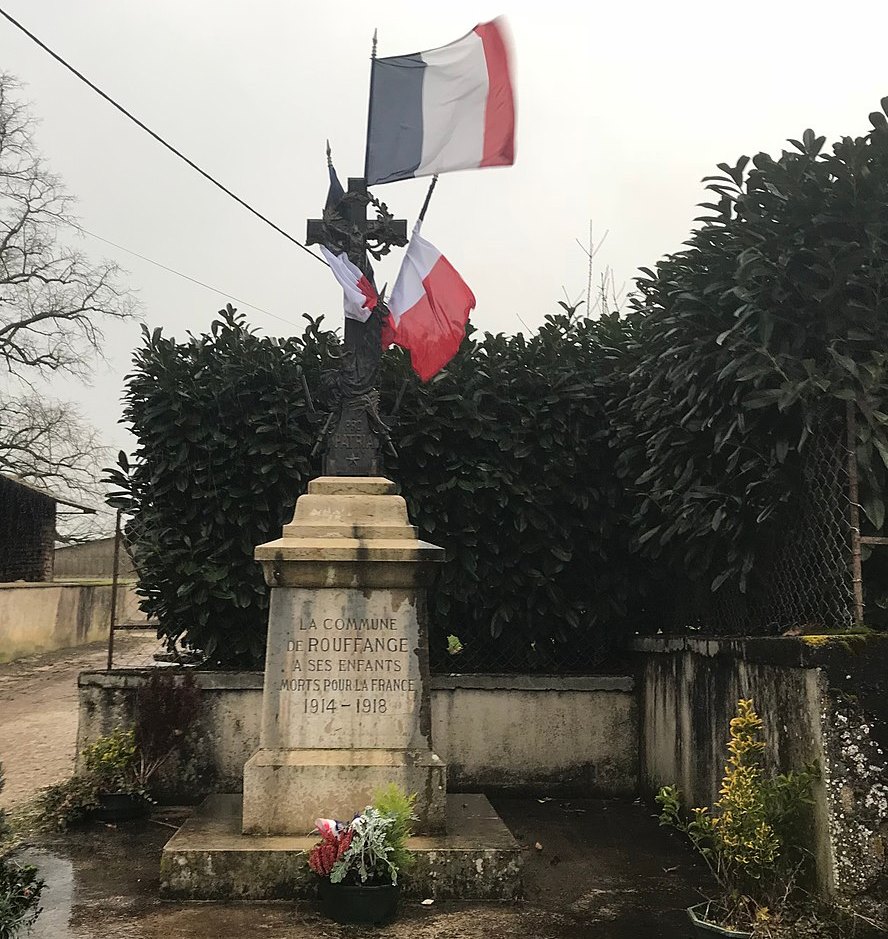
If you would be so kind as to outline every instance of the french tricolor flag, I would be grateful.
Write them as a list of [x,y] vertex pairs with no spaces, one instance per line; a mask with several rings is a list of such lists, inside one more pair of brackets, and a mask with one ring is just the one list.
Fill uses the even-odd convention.
[[476,301],[472,292],[446,258],[430,243],[420,236],[418,223],[415,228],[389,301],[390,318],[384,322],[382,339],[383,349],[395,344],[409,351],[413,368],[423,381],[427,381],[444,367],[456,354],[465,335],[465,326]]
[[365,175],[370,185],[464,169],[513,164],[514,160],[514,100],[504,22],[501,18],[478,26],[461,39],[441,48],[410,55],[373,59]]
[[349,260],[346,252],[336,255],[325,246],[321,245],[320,249],[336,279],[343,288],[344,312],[346,317],[365,323],[378,303],[377,292],[368,278],[358,267]]

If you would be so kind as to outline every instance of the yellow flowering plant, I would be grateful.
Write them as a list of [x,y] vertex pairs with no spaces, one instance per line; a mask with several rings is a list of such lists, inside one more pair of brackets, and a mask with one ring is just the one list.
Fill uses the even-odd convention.
[[698,806],[685,815],[679,790],[673,786],[662,787],[656,798],[661,808],[660,822],[684,833],[708,865],[723,892],[716,906],[720,926],[764,932],[791,894],[800,874],[804,874],[810,855],[805,846],[804,830],[812,803],[811,790],[818,773],[811,767],[784,774],[765,774],[762,764],[766,747],[762,721],[750,700],[740,699],[735,717],[730,721],[729,757],[719,792],[720,798],[711,808]]

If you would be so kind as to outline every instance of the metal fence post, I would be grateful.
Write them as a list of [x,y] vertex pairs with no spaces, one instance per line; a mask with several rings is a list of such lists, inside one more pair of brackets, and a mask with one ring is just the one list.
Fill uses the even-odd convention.
[[119,557],[121,541],[121,520],[122,510],[118,509],[116,515],[116,522],[115,533],[110,613],[108,649],[107,670],[111,670],[113,665],[114,635],[116,624],[116,614],[119,573]]
[[862,572],[858,467],[856,453],[856,403],[850,399],[846,404],[847,448],[847,463],[848,485],[852,584],[853,588],[854,616],[854,624],[862,624],[864,615],[864,606]]

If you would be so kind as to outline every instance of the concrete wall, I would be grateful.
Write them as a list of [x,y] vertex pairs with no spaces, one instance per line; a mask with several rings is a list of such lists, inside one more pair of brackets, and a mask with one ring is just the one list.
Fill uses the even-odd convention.
[[450,788],[527,789],[584,795],[633,795],[636,789],[638,756],[636,704],[631,677],[594,676],[458,675],[432,678],[433,738],[436,751],[448,764],[448,779]]
[[[0,663],[24,655],[71,647],[107,638],[110,620],[111,583],[78,584],[53,582],[41,583],[0,583]],[[139,610],[132,584],[121,584],[118,589],[118,622],[144,622],[145,617]]]
[[[632,679],[611,677],[539,678],[532,676],[459,676],[432,678],[433,741],[436,752],[449,763],[448,787],[455,790],[492,789],[544,791],[551,794],[628,795],[636,791],[638,731]],[[223,672],[193,672],[203,694],[202,723],[182,760],[168,768],[165,785],[168,798],[193,799],[208,791],[241,791],[244,761],[258,748],[263,674],[259,673]],[[98,737],[132,720],[136,690],[145,679],[145,670],[81,673],[78,751]]]
[[[115,539],[113,536],[79,544],[55,548],[54,578],[58,580],[92,578],[112,579],[113,573],[114,549]],[[134,570],[129,556],[121,544],[119,563],[119,577],[126,579],[134,578]]]
[[785,771],[816,762],[823,776],[815,788],[813,845],[820,889],[850,895],[888,893],[888,641],[888,637],[860,639],[842,636],[727,640],[645,638],[636,641],[636,649],[643,653],[639,691],[641,743],[640,782],[643,795],[652,796],[662,785],[678,784],[690,805],[710,805],[716,800],[725,762],[729,723],[739,698],[751,698],[764,723],[772,767]]

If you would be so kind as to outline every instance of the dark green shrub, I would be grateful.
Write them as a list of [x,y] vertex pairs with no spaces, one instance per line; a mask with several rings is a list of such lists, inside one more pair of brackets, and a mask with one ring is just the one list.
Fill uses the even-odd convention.
[[824,138],[808,131],[776,160],[765,154],[718,166],[722,174],[707,179],[712,200],[703,206],[707,214],[682,251],[667,257],[640,279],[618,392],[610,400],[620,473],[639,498],[633,521],[635,547],[666,569],[699,578],[715,591],[726,581],[742,590],[768,571],[772,547],[798,508],[800,461],[813,432],[829,421],[845,422],[846,401],[855,401],[858,413],[857,452],[861,470],[865,516],[877,531],[885,523],[884,488],[888,455],[888,352],[888,124],[883,114],[873,114],[873,130],[863,138],[844,138],[827,151]]
[[131,511],[127,532],[139,578],[142,609],[159,620],[161,636],[172,646],[178,643],[203,651],[209,666],[254,667],[261,663],[264,647],[268,597],[261,572],[251,556],[256,545],[277,537],[310,475],[309,454],[317,433],[307,414],[300,377],[303,368],[316,388],[330,336],[311,323],[302,337],[281,340],[257,337],[229,306],[212,325],[210,333],[181,343],[145,329],[143,346],[135,352],[133,372],[127,378],[124,418],[139,442],[132,463],[122,454],[122,465],[110,478],[122,488],[113,502]]
[[[391,471],[401,482],[414,520],[425,537],[446,547],[448,556],[430,598],[434,665],[447,669],[446,636],[455,633],[461,644],[459,670],[521,671],[582,670],[596,666],[639,625],[650,575],[641,577],[640,564],[627,553],[626,504],[614,467],[609,419],[598,383],[612,367],[611,344],[624,328],[616,316],[597,321],[561,314],[549,317],[534,337],[472,334],[448,369],[426,386],[409,380],[395,431],[399,454]],[[387,357],[387,383],[392,392],[408,369],[406,357]]]
[[[11,849],[3,843],[9,833],[5,813],[0,808],[0,939],[11,939],[26,932],[36,920],[40,912],[40,898],[45,885],[34,866],[20,864],[13,858]],[[5,781],[1,763],[0,766],[0,793],[4,789]]]
[[[470,336],[447,370],[425,386],[410,374],[407,357],[394,350],[384,358],[382,397],[389,409],[403,390],[393,436],[400,452],[389,471],[401,484],[421,534],[447,548],[447,559],[430,599],[434,655],[443,664],[449,633],[462,641],[461,667],[542,670],[559,667],[587,668],[602,658],[643,591],[634,562],[626,556],[621,489],[613,471],[606,416],[594,385],[597,368],[611,369],[610,335],[623,329],[615,317],[600,324],[561,314],[550,318],[535,337]],[[256,337],[230,307],[204,336],[181,343],[147,331],[127,383],[125,416],[140,443],[134,457],[111,475],[121,489],[113,501],[132,513],[128,527],[145,610],[158,618],[163,637],[204,651],[210,665],[260,667],[266,627],[267,593],[252,554],[255,545],[278,537],[308,479],[321,469],[309,456],[319,428],[308,412],[301,385],[302,370],[314,389],[338,341],[312,320],[303,336],[281,341]]]

